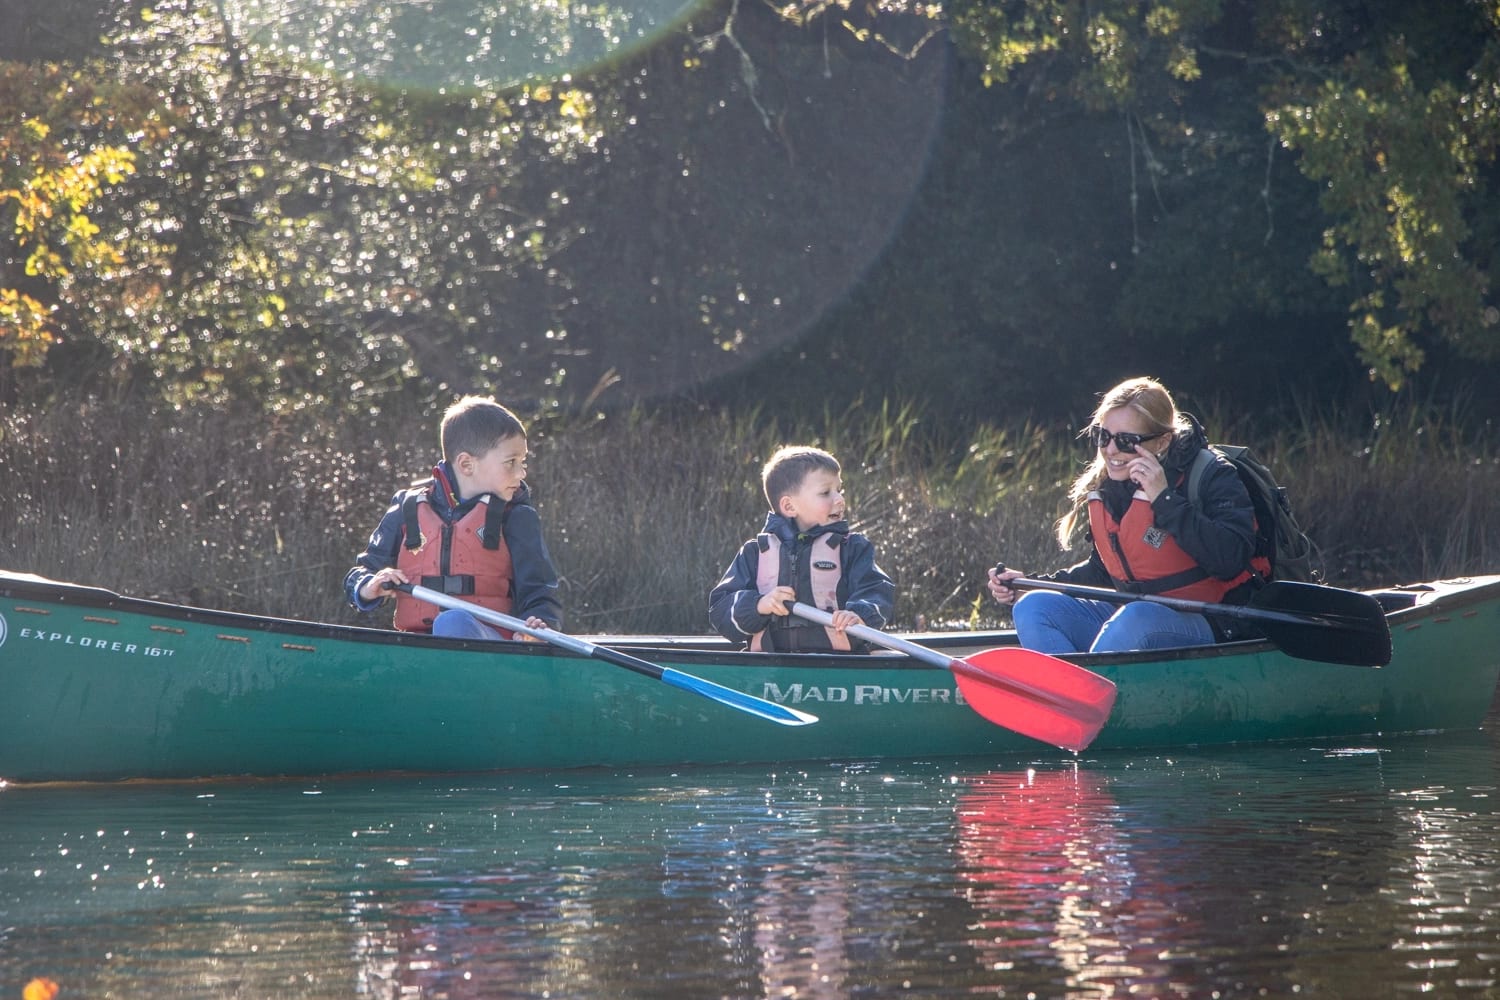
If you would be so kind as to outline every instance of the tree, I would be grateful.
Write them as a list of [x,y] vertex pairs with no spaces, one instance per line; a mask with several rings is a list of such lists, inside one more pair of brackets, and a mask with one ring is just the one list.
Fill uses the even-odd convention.
[[1447,341],[1466,357],[1487,362],[1500,359],[1500,314],[1492,295],[1498,236],[1494,157],[1500,136],[1500,9],[1491,3],[1401,5],[1392,3],[1321,11],[1310,5],[1291,5],[1267,26],[1283,44],[1287,64],[1267,85],[1267,127],[1289,148],[1298,151],[1301,171],[1324,186],[1320,202],[1330,220],[1313,267],[1332,284],[1349,290],[1350,328],[1371,373],[1395,388],[1420,367],[1433,340]]
[[151,242],[121,241],[117,231],[107,231],[108,199],[136,172],[139,149],[159,140],[167,129],[148,93],[131,86],[101,82],[97,67],[73,69],[54,64],[0,63],[0,104],[15,114],[15,125],[0,132],[0,227],[9,234],[0,262],[0,347],[17,367],[38,367],[60,338],[67,314],[89,309],[126,311],[139,287],[137,279],[153,249]]
[[[246,20],[246,7],[175,1],[123,11],[108,43],[112,68],[82,62],[70,68],[5,64],[17,108],[30,109],[23,127],[5,131],[7,193],[18,223],[0,308],[9,309],[5,343],[36,364],[45,355],[64,385],[126,380],[158,390],[167,401],[244,399],[270,407],[366,405],[465,350],[507,288],[544,269],[552,244],[566,238],[548,226],[554,186],[524,181],[523,166],[533,159],[561,161],[593,140],[589,95],[554,87],[416,92],[332,72],[275,29],[276,15],[301,16],[294,3]],[[464,361],[473,387],[499,374],[499,357],[478,352]],[[389,6],[370,5],[376,50],[395,44],[401,23],[375,16]],[[93,80],[124,78],[108,95]],[[71,350],[47,350],[64,339]]]
[[[1088,110],[1117,110],[1188,170],[1236,147],[1256,146],[1244,120],[1195,119],[1193,108],[1223,107],[1213,92],[1235,76],[1251,83],[1260,126],[1296,157],[1297,170],[1320,186],[1324,227],[1319,248],[1309,267],[1345,294],[1352,336],[1372,376],[1395,388],[1423,365],[1425,346],[1442,340],[1477,361],[1500,359],[1500,315],[1491,298],[1497,211],[1493,182],[1500,115],[1500,13],[1493,4],[1281,0],[1275,3],[1191,2],[1170,5],[1111,0],[1083,5],[1052,0],[957,0],[948,9],[959,48],[978,63],[985,82],[1021,90],[1030,103],[1072,102]],[[1159,151],[1143,160],[1148,174],[1166,169]],[[1268,208],[1275,197],[1269,169],[1262,195]]]

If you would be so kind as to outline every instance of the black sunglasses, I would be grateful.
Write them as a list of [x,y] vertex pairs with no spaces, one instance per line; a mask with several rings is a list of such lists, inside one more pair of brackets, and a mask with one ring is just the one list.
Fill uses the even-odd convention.
[[1146,435],[1129,432],[1112,432],[1097,425],[1087,428],[1086,434],[1088,439],[1095,448],[1103,450],[1113,439],[1118,450],[1128,453],[1134,453],[1140,444],[1163,436],[1170,432],[1164,431]]

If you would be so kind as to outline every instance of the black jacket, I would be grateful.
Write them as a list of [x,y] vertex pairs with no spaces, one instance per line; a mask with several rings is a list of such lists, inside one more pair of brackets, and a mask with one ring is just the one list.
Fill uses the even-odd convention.
[[[1189,416],[1191,428],[1177,433],[1162,460],[1169,486],[1151,503],[1155,525],[1172,536],[1176,543],[1213,577],[1228,580],[1249,569],[1256,543],[1254,509],[1250,496],[1234,467],[1219,455],[1203,477],[1198,506],[1188,502],[1186,478],[1198,453],[1208,446],[1207,438],[1198,422]],[[1037,578],[1111,589],[1115,586],[1090,538],[1091,552],[1087,561]],[[1209,620],[1219,638],[1247,638],[1253,634],[1244,621],[1209,615]],[[1100,487],[1107,503],[1125,505],[1134,491],[1133,484],[1107,482]],[[1247,604],[1260,584],[1253,579],[1229,592],[1221,603]]]

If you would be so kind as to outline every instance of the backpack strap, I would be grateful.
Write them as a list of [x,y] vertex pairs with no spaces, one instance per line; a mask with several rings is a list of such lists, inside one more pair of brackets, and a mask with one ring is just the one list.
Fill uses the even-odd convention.
[[1193,506],[1202,508],[1200,502],[1202,481],[1209,468],[1214,465],[1217,457],[1227,458],[1233,465],[1236,458],[1246,450],[1244,446],[1224,445],[1207,445],[1197,453],[1188,473],[1186,490],[1188,500]]
[[[1250,498],[1255,520],[1256,540],[1251,572],[1259,584],[1269,581],[1274,574],[1278,529],[1276,511],[1265,506],[1267,500],[1252,485],[1252,477],[1258,486],[1261,478],[1248,476],[1240,460],[1250,452],[1247,446],[1210,444],[1198,453],[1188,474],[1187,495],[1190,503],[1201,510],[1201,484],[1204,476],[1217,457],[1225,458],[1234,467]],[[1280,504],[1290,516],[1290,510],[1282,493],[1278,491],[1270,502]],[[1264,566],[1257,565],[1256,560],[1264,560]]]

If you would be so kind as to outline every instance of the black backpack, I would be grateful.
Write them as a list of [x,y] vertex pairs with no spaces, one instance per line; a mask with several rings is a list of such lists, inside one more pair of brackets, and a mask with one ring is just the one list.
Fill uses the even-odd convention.
[[1323,577],[1316,549],[1296,521],[1285,491],[1275,480],[1268,467],[1259,461],[1246,446],[1211,445],[1197,455],[1188,475],[1187,494],[1190,503],[1198,505],[1202,477],[1213,461],[1214,454],[1224,457],[1233,465],[1249,493],[1254,506],[1257,525],[1256,555],[1266,556],[1271,566],[1270,579],[1322,584]]

